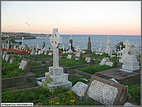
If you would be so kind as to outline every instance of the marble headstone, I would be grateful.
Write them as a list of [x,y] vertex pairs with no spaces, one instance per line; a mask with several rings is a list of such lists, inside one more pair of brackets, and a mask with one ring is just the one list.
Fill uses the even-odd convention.
[[107,105],[123,105],[126,101],[127,103],[127,86],[125,86],[121,84],[113,82],[109,80],[106,80],[106,79],[95,76],[92,76],[91,80],[88,87],[90,87],[87,90],[87,95],[94,100],[102,104]]
[[90,57],[86,57],[85,60],[88,64],[89,63],[91,62],[91,58]]
[[67,59],[71,59],[72,57],[73,56],[69,54],[67,57]]
[[21,69],[25,72],[27,72],[31,71],[31,68],[30,61],[26,59],[23,59],[20,64],[19,69]]
[[81,82],[77,82],[71,89],[72,90],[79,96],[81,97],[81,94],[84,94],[88,86],[88,85],[85,84]]
[[5,57],[6,62],[8,62],[10,58],[10,55],[8,53]]

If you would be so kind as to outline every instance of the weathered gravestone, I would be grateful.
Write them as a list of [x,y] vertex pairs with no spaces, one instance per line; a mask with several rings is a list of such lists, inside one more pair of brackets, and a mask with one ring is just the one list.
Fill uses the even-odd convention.
[[81,82],[77,82],[71,89],[72,90],[79,96],[81,97],[82,94],[84,94],[88,86],[88,85],[85,84]]
[[105,64],[105,65],[113,67],[112,66],[115,64],[113,62],[109,61],[108,60]]
[[94,100],[102,104],[107,105],[123,105],[126,101],[127,103],[127,86],[125,86],[121,84],[110,81],[96,76],[92,76],[92,77],[87,90],[86,91],[88,96]]
[[74,55],[78,58],[82,57],[81,56],[81,53],[79,52],[78,52]]
[[31,68],[30,61],[26,59],[22,59],[21,63],[20,64],[19,69],[21,69],[25,72],[30,72],[31,70]]
[[107,58],[103,58],[100,63],[100,65],[105,65],[106,61],[109,61],[109,58],[105,57]]
[[67,57],[67,59],[71,59],[72,57],[73,56],[69,54]]
[[50,52],[47,54],[51,56],[52,54],[52,52]]
[[14,57],[10,57],[10,61],[8,62],[12,63],[16,60],[15,59]]
[[91,58],[90,57],[86,57],[85,60],[88,64],[89,63],[91,62]]
[[5,59],[6,54],[3,54],[2,59]]
[[6,62],[9,62],[10,56],[9,54],[6,54],[5,58]]

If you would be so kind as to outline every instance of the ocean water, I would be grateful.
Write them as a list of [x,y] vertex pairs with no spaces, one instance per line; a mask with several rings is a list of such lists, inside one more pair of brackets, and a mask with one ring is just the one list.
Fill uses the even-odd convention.
[[[87,49],[88,43],[88,37],[90,36],[93,49],[94,50],[98,50],[100,46],[100,42],[103,49],[107,48],[106,47],[107,39],[108,39],[108,35],[72,35],[73,42],[73,46],[75,46],[80,45],[78,46],[82,49]],[[110,37],[110,47],[113,49],[115,49],[115,45],[119,42],[122,41],[124,42],[127,38],[130,43],[130,45],[135,45],[137,44],[140,48],[141,46],[141,36],[133,35],[109,35]],[[35,39],[26,39],[25,38],[24,43],[30,46],[34,43],[35,47],[38,43],[40,47],[42,47],[42,43],[45,41],[46,46],[48,45],[51,49],[52,47],[50,43],[50,38],[48,37],[38,37]],[[62,43],[60,44],[60,48],[64,45],[65,49],[67,49],[69,43],[70,37],[70,35],[60,35],[62,38]],[[17,42],[22,41],[20,40],[16,40]]]

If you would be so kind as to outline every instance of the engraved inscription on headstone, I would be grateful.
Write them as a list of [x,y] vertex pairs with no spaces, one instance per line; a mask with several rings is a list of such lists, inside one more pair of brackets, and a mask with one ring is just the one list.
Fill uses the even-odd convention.
[[96,80],[92,81],[92,85],[91,83],[89,90],[88,91],[89,98],[90,97],[99,102],[103,104],[110,105],[112,105],[113,104],[115,99],[118,92],[117,88],[116,88],[112,86],[101,82]]
[[123,105],[126,101],[127,103],[128,91],[128,87],[123,85],[119,83],[118,83],[108,80],[105,79],[97,76],[92,76],[87,90],[86,93],[89,97],[98,102],[105,105]]

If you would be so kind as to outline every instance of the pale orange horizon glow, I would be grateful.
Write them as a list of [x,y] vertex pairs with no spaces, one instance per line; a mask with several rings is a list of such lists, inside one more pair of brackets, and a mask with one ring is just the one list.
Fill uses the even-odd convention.
[[2,1],[2,32],[7,32],[5,31],[12,32],[23,32],[52,33],[53,28],[58,28],[60,34],[88,34],[119,35],[141,35],[141,2],[129,2],[131,1],[125,2],[121,1],[117,2],[112,2],[108,1],[98,2],[93,1],[87,2],[80,1],[76,2],[75,1],[65,2],[59,2],[55,1],[53,2],[49,1],[43,2],[44,1],[38,2],[27,2],[16,2]]

